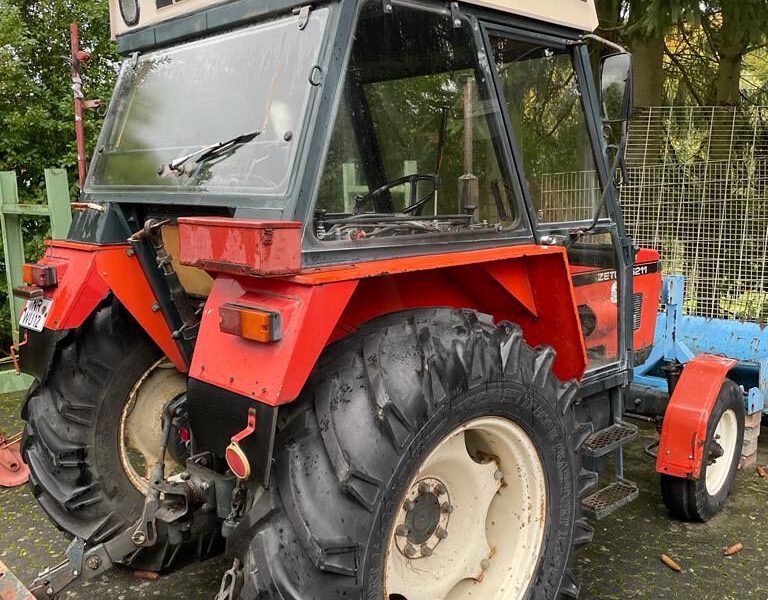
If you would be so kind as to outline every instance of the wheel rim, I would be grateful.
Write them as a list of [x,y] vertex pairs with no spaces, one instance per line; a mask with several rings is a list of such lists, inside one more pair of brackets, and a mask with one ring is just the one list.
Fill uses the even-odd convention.
[[385,597],[389,600],[458,600],[482,598],[486,600],[512,600],[524,597],[536,570],[546,527],[547,501],[545,473],[540,456],[528,434],[518,425],[504,418],[486,417],[468,422],[443,439],[429,455],[408,487],[392,527],[387,553],[385,577]]
[[[136,489],[143,494],[147,493],[151,473],[155,465],[160,459],[163,423],[162,417],[165,405],[186,392],[186,379],[173,365],[163,358],[155,363],[145,372],[132,389],[122,411],[120,423],[118,446],[122,466],[127,476]],[[166,453],[165,466],[166,477],[182,471],[182,467],[170,453]]]
[[715,495],[721,491],[729,476],[738,438],[738,420],[735,412],[731,408],[723,413],[715,429],[714,440],[722,449],[722,454],[715,458],[710,458],[706,470],[706,487],[709,495]]

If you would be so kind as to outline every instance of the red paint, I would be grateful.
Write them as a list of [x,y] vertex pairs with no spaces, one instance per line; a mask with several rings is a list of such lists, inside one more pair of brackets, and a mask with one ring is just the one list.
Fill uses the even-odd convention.
[[[634,348],[636,352],[642,350],[648,349],[653,346],[656,328],[657,317],[662,285],[662,273],[660,267],[656,273],[643,273],[641,270],[633,276],[633,294],[642,294],[642,307],[640,321],[640,327],[634,331]],[[661,259],[659,251],[648,249],[640,249],[635,260],[636,265],[659,264]]]
[[[249,277],[218,274],[204,309],[195,351],[189,373],[192,377],[271,405],[278,405],[292,401],[297,397],[357,284],[355,280],[319,285],[304,285],[286,279]],[[220,331],[220,307],[224,303],[241,303],[279,312],[282,319],[282,339],[268,344],[249,340]]]
[[[586,344],[588,351],[606,361],[616,360],[619,354],[618,341],[618,315],[616,278],[612,276],[606,280],[574,286],[577,306],[587,306],[595,315],[595,327],[586,338]],[[639,328],[633,330],[633,346],[636,352],[647,349],[653,345],[656,325],[656,319],[662,283],[662,274],[659,265],[660,254],[656,251],[643,249],[638,252],[633,279],[633,296],[640,294],[642,299]],[[615,273],[612,269],[572,265],[570,269],[572,276],[601,273],[609,275]],[[632,311],[634,306],[629,306],[627,310]],[[647,266],[649,272],[643,272]]]
[[7,566],[0,560],[0,600],[35,600],[34,596],[28,590],[13,574]]
[[60,330],[78,328],[111,290],[118,299],[175,365],[184,373],[187,369],[186,362],[162,313],[151,310],[157,300],[138,260],[127,244],[106,246],[54,240],[46,242],[48,248],[40,264],[56,266],[58,286],[45,291],[45,296],[54,300],[45,325],[47,329]]
[[[495,321],[509,320],[521,325],[529,345],[549,344],[558,352],[553,369],[561,379],[581,378],[585,370],[586,356],[564,249],[533,246],[519,246],[424,257],[413,257],[323,269],[283,279],[242,277],[218,274],[204,311],[197,345],[190,370],[190,376],[270,405],[280,405],[294,400],[299,394],[326,345],[351,333],[367,321],[386,314],[422,307],[471,308],[492,315]],[[246,340],[220,332],[220,306],[225,303],[243,303],[280,312],[283,320],[283,338],[277,342],[265,344]]]
[[665,413],[660,441],[656,468],[657,472],[677,477],[696,479],[700,477],[709,418],[727,374],[737,364],[736,360],[701,353],[685,365]]
[[20,448],[20,444],[21,434],[6,439],[0,431],[0,487],[14,487],[22,485],[27,482],[29,475],[29,469],[22,459]]
[[180,262],[185,265],[198,267],[208,271],[259,276],[294,274],[301,270],[301,237],[302,223],[285,221],[247,221],[214,217],[184,217],[178,219],[180,243]]
[[354,280],[393,274],[428,270],[472,264],[487,263],[509,259],[545,255],[561,255],[565,261],[566,251],[563,247],[530,245],[516,245],[457,252],[447,252],[442,254],[395,258],[382,260],[306,269],[291,279],[297,282],[313,285],[330,282]]
[[78,174],[79,188],[83,189],[87,172],[87,154],[85,140],[84,110],[100,107],[101,100],[84,100],[84,95],[82,89],[82,77],[81,66],[89,61],[91,57],[90,53],[80,49],[79,30],[77,23],[71,23],[70,28],[70,40],[71,54],[69,58],[74,103]]

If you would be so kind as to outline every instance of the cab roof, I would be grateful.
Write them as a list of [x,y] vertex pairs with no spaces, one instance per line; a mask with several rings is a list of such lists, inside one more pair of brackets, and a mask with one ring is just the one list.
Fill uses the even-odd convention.
[[[177,19],[210,7],[227,4],[233,0],[109,0],[112,36],[116,37],[173,19]],[[593,31],[599,24],[594,0],[467,0],[466,4],[472,4],[500,11],[582,31]],[[253,0],[257,5],[262,0]],[[134,11],[137,4],[139,11]]]

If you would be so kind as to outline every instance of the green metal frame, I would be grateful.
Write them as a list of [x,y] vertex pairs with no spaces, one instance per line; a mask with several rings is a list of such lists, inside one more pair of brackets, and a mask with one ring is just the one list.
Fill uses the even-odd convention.
[[[50,220],[52,239],[63,239],[67,236],[72,220],[68,177],[65,169],[45,169],[45,178],[47,202],[39,204],[21,204],[19,200],[16,173],[11,171],[0,172],[0,225],[2,229],[2,237],[9,305],[11,316],[12,331],[14,342],[19,341],[18,321],[23,305],[23,300],[13,296],[12,291],[14,287],[23,285],[22,266],[25,262],[23,238],[22,220],[26,216],[44,217]],[[31,385],[32,379],[26,375],[16,376],[11,359],[0,359],[0,394],[25,390]]]

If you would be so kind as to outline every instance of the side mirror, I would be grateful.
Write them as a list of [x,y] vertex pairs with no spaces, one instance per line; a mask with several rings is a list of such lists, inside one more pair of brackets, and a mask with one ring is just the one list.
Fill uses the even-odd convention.
[[632,55],[628,53],[616,53],[602,57],[600,70],[601,80],[601,97],[602,117],[605,122],[624,122],[629,120],[632,115],[632,100],[633,96],[632,75]]

